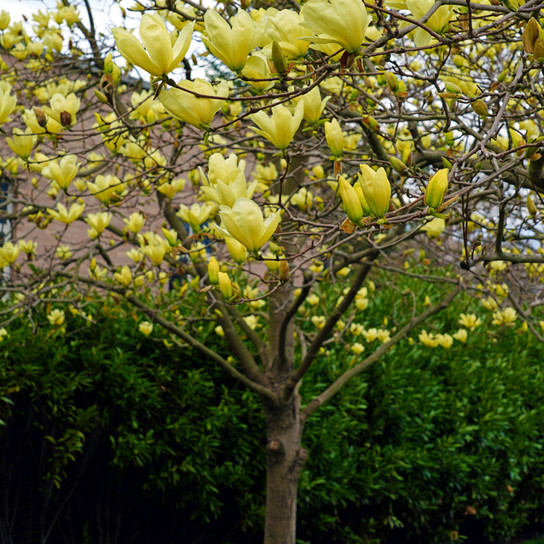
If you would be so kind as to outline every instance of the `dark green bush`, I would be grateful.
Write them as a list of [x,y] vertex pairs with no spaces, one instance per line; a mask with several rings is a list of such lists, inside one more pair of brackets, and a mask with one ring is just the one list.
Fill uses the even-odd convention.
[[[0,477],[4,497],[24,497],[16,506],[2,497],[0,524],[26,542],[176,542],[229,543],[258,542],[263,513],[264,465],[264,420],[258,400],[185,345],[177,345],[158,329],[147,339],[138,330],[138,317],[117,301],[85,308],[93,323],[66,312],[65,332],[50,327],[44,314],[34,314],[34,329],[25,319],[14,323],[1,345],[0,366],[0,453],[3,466]],[[449,349],[424,347],[415,331],[311,418],[307,424],[304,443],[311,453],[301,479],[299,495],[299,540],[313,544],[391,542],[438,544],[467,538],[475,543],[509,538],[523,528],[543,521],[544,503],[544,428],[544,375],[540,368],[544,347],[517,323],[499,328],[473,296],[462,296],[424,328],[429,331],[455,333],[460,312],[477,312],[483,323],[468,335],[466,345],[456,340]],[[345,369],[378,346],[348,332],[350,323],[392,330],[406,321],[415,299],[421,311],[426,295],[435,303],[444,290],[440,285],[404,278],[389,287],[386,275],[377,275],[367,310],[354,312],[315,364],[300,392],[307,403]],[[342,283],[322,284],[319,303],[308,308],[299,324],[299,334],[315,331],[311,316],[329,313],[341,294]],[[200,340],[217,351],[226,349],[203,308],[194,326]],[[355,355],[348,349],[356,341],[366,345],[363,354]],[[190,308],[194,320],[196,301]]]

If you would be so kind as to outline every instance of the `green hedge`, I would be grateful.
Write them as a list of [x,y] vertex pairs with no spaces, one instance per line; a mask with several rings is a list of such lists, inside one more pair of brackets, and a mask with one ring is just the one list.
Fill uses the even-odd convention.
[[[21,492],[33,509],[0,505],[15,520],[14,531],[31,543],[51,527],[50,542],[106,542],[104,534],[117,535],[118,542],[163,542],[242,543],[259,541],[263,515],[264,463],[264,418],[258,400],[186,346],[177,346],[159,329],[146,338],[138,330],[139,317],[117,301],[85,307],[92,323],[66,312],[65,333],[48,325],[45,312],[15,323],[0,345],[0,417],[4,422],[0,435],[2,461],[10,470],[0,472],[0,485],[12,497]],[[473,296],[463,296],[423,328],[436,332],[456,332],[459,313],[478,312],[483,324],[469,333],[466,345],[456,340],[449,349],[423,347],[416,331],[410,340],[403,341],[309,420],[303,442],[311,454],[300,481],[298,539],[313,544],[399,542],[441,544],[466,538],[474,542],[496,541],[512,536],[525,527],[544,521],[544,484],[544,402],[543,346],[516,324],[499,327]],[[346,328],[326,347],[300,391],[305,402],[325,388],[340,373],[379,344],[349,333],[349,322],[392,330],[406,319],[414,300],[422,311],[426,295],[435,303],[445,288],[403,277],[390,286],[387,274],[373,276],[377,290],[368,293],[369,307],[346,318]],[[322,283],[318,305],[306,304],[299,331],[314,332],[311,316],[329,313],[341,294],[343,282]],[[225,349],[203,305],[195,328],[202,342],[219,351]],[[362,356],[348,350],[356,340],[366,346]],[[195,318],[196,299],[189,305]]]

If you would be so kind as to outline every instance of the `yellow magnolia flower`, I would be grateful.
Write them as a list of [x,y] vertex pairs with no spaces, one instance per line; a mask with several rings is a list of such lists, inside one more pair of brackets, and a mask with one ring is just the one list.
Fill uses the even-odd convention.
[[113,214],[106,212],[101,212],[94,214],[90,214],[85,218],[85,222],[91,227],[88,231],[88,235],[93,239],[98,237],[108,226],[111,220]]
[[[214,87],[208,82],[198,78],[193,81],[184,80],[178,83],[178,88],[172,88],[168,90],[163,90],[159,95],[159,99],[165,108],[170,114],[179,119],[194,126],[199,127],[209,128],[216,113],[222,106],[225,101],[213,98],[216,97],[226,98],[229,93],[228,83],[223,80]],[[212,98],[204,98],[196,96],[193,93],[210,97]]]
[[0,249],[0,261],[4,261],[8,265],[13,264],[16,260],[19,255],[20,251],[19,245],[13,243],[8,240]]
[[125,223],[127,230],[133,233],[138,233],[143,227],[145,222],[145,218],[141,213],[137,212],[133,212],[128,218],[123,218],[123,222]]
[[262,33],[251,17],[246,11],[239,9],[237,15],[230,19],[230,25],[216,10],[208,9],[204,16],[206,35],[202,35],[202,40],[214,56],[223,62],[233,71],[238,71],[243,68],[250,52],[259,45]]
[[304,104],[304,118],[307,123],[314,124],[320,120],[322,113],[330,97],[328,96],[322,100],[318,85],[300,97],[294,100],[297,102],[301,100]]
[[0,13],[0,30],[2,31],[7,29],[9,25],[11,19],[10,15],[7,11],[3,10]]
[[466,329],[459,329],[453,336],[453,338],[463,343],[465,343],[467,339],[468,335],[468,334]]
[[195,232],[199,231],[202,224],[206,221],[216,212],[217,208],[216,204],[208,203],[201,205],[193,203],[190,208],[182,204],[180,206],[177,215],[186,223],[188,223]]
[[[439,33],[443,31],[448,24],[454,14],[453,6],[440,6],[433,14],[425,24],[428,27],[432,30]],[[435,3],[435,0],[406,0],[406,8],[411,11],[415,19],[422,19]],[[419,48],[429,44],[432,38],[430,34],[422,28],[418,28],[414,34],[414,41]]]
[[55,219],[66,224],[70,224],[80,217],[84,211],[85,205],[83,204],[72,204],[69,210],[61,203],[57,203],[56,208],[58,210],[47,209],[48,213]]
[[199,170],[200,174],[200,178],[203,184],[207,186],[213,186],[220,180],[228,184],[235,180],[241,173],[243,174],[245,170],[246,162],[243,160],[238,161],[238,157],[232,153],[226,158],[220,153],[214,153],[209,157],[208,164],[208,176],[207,179],[201,168]]
[[220,216],[225,226],[226,232],[224,234],[231,236],[240,242],[250,251],[258,251],[269,239],[274,233],[281,219],[280,212],[272,213],[264,220],[261,208],[252,200],[245,198],[240,198],[234,204],[232,208],[225,206],[220,206]]
[[54,308],[47,316],[48,321],[49,319],[50,324],[59,327],[64,323],[65,319],[65,314],[63,310],[55,309]]
[[131,271],[129,267],[125,265],[117,272],[114,275],[115,280],[120,284],[125,287],[129,287],[132,281],[132,275]]
[[440,346],[446,349],[450,348],[453,342],[453,337],[449,334],[445,333],[447,334],[437,334],[435,338]]
[[171,250],[170,245],[167,240],[152,232],[147,232],[143,234],[138,234],[138,241],[140,245],[140,250],[144,255],[148,257],[155,266],[159,266],[163,262],[165,255]]
[[245,262],[247,258],[247,250],[246,246],[241,243],[237,240],[231,236],[225,236],[224,239],[229,253],[232,258],[236,263],[241,264]]
[[287,58],[296,58],[303,57],[307,53],[309,46],[309,41],[301,39],[308,34],[307,30],[301,24],[302,20],[300,14],[290,9],[286,9],[279,11],[274,8],[267,8],[265,16],[261,19],[260,23],[264,28],[265,35],[260,45],[266,45],[270,44],[275,40]]
[[302,101],[297,104],[294,114],[291,114],[290,110],[282,105],[272,106],[272,115],[270,118],[264,111],[260,111],[255,114],[251,115],[251,119],[259,128],[253,128],[254,131],[267,139],[276,147],[281,150],[286,149],[289,145],[300,125],[304,114],[304,105]]
[[436,347],[438,344],[438,340],[433,333],[427,333],[427,331],[423,330],[419,335],[419,339],[425,346],[430,347]]
[[355,343],[350,347],[350,351],[356,355],[358,355],[362,353],[365,349],[363,345],[359,343]]
[[65,245],[60,245],[56,248],[55,252],[55,256],[60,259],[63,260],[68,260],[72,255],[73,254],[69,246]]
[[459,317],[458,323],[464,327],[468,329],[472,330],[477,327],[481,324],[481,320],[474,314],[467,314],[461,313]]
[[327,143],[331,152],[334,157],[341,157],[343,153],[344,149],[345,142],[343,133],[339,124],[337,120],[334,119],[330,122],[325,122],[325,135]]
[[218,283],[220,291],[223,297],[227,300],[231,299],[233,296],[233,288],[232,283],[227,273],[223,272],[218,272]]
[[383,217],[389,208],[391,192],[391,187],[385,171],[381,166],[376,172],[367,165],[360,165],[361,175],[358,180],[361,186],[366,203],[374,216],[379,217]]
[[15,109],[17,101],[15,96],[12,96],[9,89],[0,89],[0,124],[7,122],[11,120],[10,115]]
[[9,335],[8,331],[4,328],[0,328],[0,343],[5,337],[9,336]]
[[42,175],[52,180],[62,189],[66,191],[79,170],[79,164],[75,155],[69,154],[62,157],[60,161],[56,160],[49,162],[42,170]]
[[242,75],[249,79],[248,83],[257,91],[264,91],[268,90],[274,86],[275,82],[272,76],[268,60],[266,56],[260,52],[256,52],[248,58],[242,71]]
[[80,100],[74,93],[70,93],[66,96],[60,93],[55,93],[51,98],[49,107],[44,106],[43,111],[56,122],[65,127],[74,125],[76,121],[76,116],[80,108]]
[[158,77],[169,73],[180,65],[190,46],[194,23],[189,23],[180,31],[176,41],[172,45],[172,40],[163,20],[158,13],[144,14],[141,19],[139,31],[143,45],[130,33],[124,29],[119,27],[111,29],[119,51],[133,66],[139,66],[152,75]]
[[445,228],[445,220],[441,218],[436,217],[422,227],[421,230],[427,233],[428,238],[438,238]]
[[253,194],[257,184],[256,179],[248,185],[244,175],[241,171],[235,179],[229,182],[224,182],[221,180],[217,180],[213,186],[203,186],[202,191],[212,200],[218,204],[232,207],[237,199],[244,197],[250,199]]
[[119,200],[118,190],[125,187],[121,182],[120,179],[115,176],[109,175],[98,175],[95,179],[94,183],[89,181],[87,185],[92,195],[96,197],[101,202],[108,205],[113,200]]
[[364,214],[358,194],[354,188],[343,176],[339,176],[338,183],[338,190],[343,203],[344,208],[350,220],[355,223],[358,223]]
[[150,335],[153,329],[153,324],[148,321],[144,321],[139,324],[139,331],[146,336]]
[[21,159],[26,160],[28,159],[37,140],[37,136],[33,134],[31,130],[27,128],[24,133],[20,128],[14,128],[12,134],[13,138],[6,138],[7,143],[13,152],[18,155]]
[[370,20],[362,0],[308,0],[301,9],[302,20],[301,25],[310,29],[314,35],[307,40],[318,44],[325,43],[332,43],[337,44],[349,53],[356,52],[363,43]]
[[449,169],[445,168],[438,171],[432,176],[427,186],[425,193],[425,203],[431,208],[437,208],[441,205],[443,198],[448,186],[448,179]]
[[217,285],[219,280],[218,279],[218,274],[220,270],[219,264],[216,258],[212,256],[209,261],[208,264],[208,274],[209,282],[214,285]]
[[493,317],[492,324],[501,326],[502,325],[509,325],[513,323],[517,318],[516,310],[511,307],[507,307],[502,310],[498,310],[494,312]]

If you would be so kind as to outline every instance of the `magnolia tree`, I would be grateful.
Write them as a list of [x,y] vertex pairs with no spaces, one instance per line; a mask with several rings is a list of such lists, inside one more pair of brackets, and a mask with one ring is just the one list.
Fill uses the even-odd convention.
[[[539,0],[380,0],[244,1],[218,3],[215,7],[186,0],[138,3],[128,10],[114,3],[110,7],[120,26],[99,33],[89,2],[61,1],[55,10],[35,13],[24,23],[11,22],[8,12],[0,13],[3,78],[0,84],[0,120],[3,136],[0,264],[5,305],[0,318],[0,338],[9,334],[11,321],[26,314],[34,325],[62,329],[67,310],[90,321],[85,304],[113,291],[137,309],[144,336],[166,331],[168,340],[187,344],[259,396],[266,414],[266,544],[295,543],[297,484],[307,456],[303,439],[304,423],[354,377],[404,339],[441,350],[463,341],[480,320],[476,315],[461,315],[459,330],[431,332],[418,327],[451,302],[460,289],[472,289],[500,327],[521,323],[538,335],[541,327],[534,315],[544,260],[541,246],[543,85],[544,38]],[[445,299],[431,302],[415,293],[398,293],[412,300],[412,311],[392,316],[388,324],[368,324],[363,316],[375,285],[368,276],[375,267],[449,285]],[[324,386],[320,395],[302,405],[298,390],[316,360],[325,356],[330,341],[345,345],[345,371]],[[198,322],[213,319],[230,355],[225,358],[199,341]],[[319,285],[336,281],[344,291],[331,313],[320,315]],[[180,310],[188,293],[198,293],[203,305],[182,319]],[[45,303],[48,320],[34,323],[35,308]],[[414,255],[428,272],[411,272]],[[448,273],[436,273],[440,265],[449,265]]]

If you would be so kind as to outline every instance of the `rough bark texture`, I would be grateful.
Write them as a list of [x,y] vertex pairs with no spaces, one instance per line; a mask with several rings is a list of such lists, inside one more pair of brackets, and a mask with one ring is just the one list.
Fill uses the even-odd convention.
[[284,321],[292,301],[293,286],[289,280],[273,293],[270,300],[269,354],[267,364],[267,376],[272,388],[277,396],[276,400],[263,399],[266,416],[267,442],[266,448],[267,474],[265,534],[264,544],[295,544],[296,522],[296,507],[297,491],[300,474],[308,453],[301,446],[303,425],[300,415],[300,399],[295,390],[292,394],[284,395],[286,381],[294,367],[293,326]]
[[267,443],[266,449],[267,469],[265,538],[264,544],[295,544],[296,522],[296,500],[298,483],[301,471],[308,453],[301,447],[302,425],[300,416],[298,395],[294,395],[289,402],[279,407],[275,406],[266,406]]

